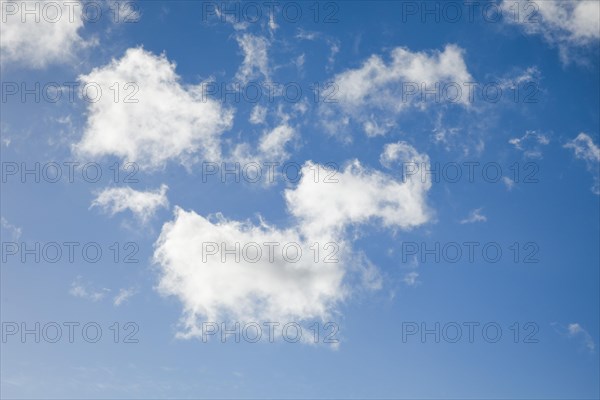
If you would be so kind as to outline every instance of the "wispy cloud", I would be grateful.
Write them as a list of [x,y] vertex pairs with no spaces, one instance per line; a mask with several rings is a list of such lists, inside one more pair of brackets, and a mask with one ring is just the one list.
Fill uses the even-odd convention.
[[599,168],[600,158],[600,148],[595,144],[590,136],[582,132],[574,139],[570,141],[563,146],[565,148],[572,149],[576,159],[583,160],[586,162],[587,168],[593,175],[594,183],[591,189],[593,193],[600,195],[600,172]]
[[89,300],[96,302],[103,299],[108,292],[111,290],[107,288],[98,289],[92,288],[89,283],[84,283],[82,277],[78,276],[72,283],[69,292],[72,296]]
[[8,222],[4,217],[0,217],[0,225],[2,229],[7,231],[13,241],[18,241],[20,238],[22,233],[22,229]]
[[578,323],[572,323],[568,325],[568,333],[569,337],[576,338],[581,338],[584,344],[586,349],[592,354],[595,350],[596,345],[591,335]]
[[119,306],[133,296],[138,292],[138,290],[134,288],[123,288],[121,289],[120,289],[118,294],[114,297],[113,302],[114,306]]
[[459,222],[462,224],[481,222],[485,222],[488,220],[486,216],[482,214],[482,208],[477,208],[479,209],[472,210],[467,218],[464,219]]

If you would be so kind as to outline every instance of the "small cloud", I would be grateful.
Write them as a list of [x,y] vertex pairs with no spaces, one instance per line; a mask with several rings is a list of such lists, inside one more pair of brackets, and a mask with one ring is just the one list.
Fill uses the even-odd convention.
[[72,283],[69,292],[72,296],[81,298],[89,300],[96,302],[104,298],[104,297],[111,289],[103,288],[99,290],[91,288],[89,284],[85,284],[82,280],[81,276],[78,276]]
[[120,289],[118,294],[114,297],[113,302],[114,306],[119,306],[124,302],[134,295],[138,292],[137,289],[133,288],[129,288],[127,289],[124,288]]
[[0,225],[2,229],[3,230],[7,231],[13,241],[18,241],[20,238],[22,233],[22,229],[21,228],[11,224],[3,217],[0,217]]
[[508,191],[512,191],[513,187],[514,189],[515,182],[511,179],[507,177],[502,177],[502,181],[505,185]]
[[269,40],[264,37],[252,35],[252,34],[245,33],[236,37],[239,46],[244,56],[244,59],[236,74],[236,79],[244,84],[262,77],[269,81],[270,73],[268,51],[271,44]]
[[253,124],[264,124],[266,118],[267,112],[267,108],[257,104],[252,109],[250,117],[249,122]]
[[419,277],[419,273],[413,271],[408,273],[404,275],[403,281],[406,285],[411,286],[415,286],[419,284],[421,282],[416,279]]
[[100,207],[103,211],[108,213],[112,216],[128,209],[143,223],[147,222],[155,213],[159,207],[167,208],[169,203],[166,194],[168,187],[163,184],[158,190],[142,192],[134,190],[129,187],[117,188],[108,188],[99,193],[89,208]]
[[525,135],[519,138],[513,138],[508,141],[510,144],[514,145],[517,150],[523,151],[525,157],[530,158],[542,159],[542,154],[541,145],[548,145],[550,142],[549,138],[545,135],[538,133],[535,131],[526,131]]
[[574,150],[575,159],[583,160],[586,162],[587,168],[593,175],[594,183],[591,189],[593,193],[600,195],[600,173],[598,169],[600,161],[600,148],[595,144],[590,136],[582,132],[574,139],[565,144],[563,147]]
[[595,350],[595,344],[590,334],[578,323],[572,323],[568,325],[568,336],[573,338],[580,337],[588,351],[592,354]]
[[588,135],[582,132],[574,139],[569,142],[562,147],[569,148],[573,149],[576,158],[584,160],[590,162],[600,162],[600,148],[594,144],[592,138]]
[[480,222],[485,222],[487,221],[487,217],[481,213],[482,209],[483,208],[479,208],[472,211],[471,212],[468,217],[460,221],[461,224]]

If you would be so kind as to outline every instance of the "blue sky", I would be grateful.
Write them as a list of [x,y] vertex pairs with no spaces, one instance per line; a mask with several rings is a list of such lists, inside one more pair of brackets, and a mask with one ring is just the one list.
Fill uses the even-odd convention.
[[[196,1],[76,2],[30,2],[28,15],[24,3],[2,0],[1,239],[2,398],[599,398],[599,314],[600,12],[596,1],[491,1],[472,6],[459,2],[282,2],[272,9],[265,3],[229,3]],[[263,254],[257,263],[248,260],[256,249],[240,250],[257,243]],[[249,332],[261,325],[263,337],[253,344]],[[239,339],[222,333],[240,323]],[[224,253],[238,245],[241,262]],[[304,252],[297,262],[285,257],[299,248]],[[278,323],[269,342],[265,322]],[[277,243],[272,259],[264,243]],[[295,328],[303,337],[292,344]]]

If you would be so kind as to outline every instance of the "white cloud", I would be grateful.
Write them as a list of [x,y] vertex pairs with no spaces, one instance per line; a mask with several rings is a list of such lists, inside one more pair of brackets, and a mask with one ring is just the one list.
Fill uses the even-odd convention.
[[511,138],[508,142],[514,146],[518,150],[523,151],[525,157],[538,159],[542,158],[542,146],[550,143],[548,137],[535,131],[526,131],[525,135],[519,138]]
[[515,182],[511,179],[505,176],[503,178],[502,176],[502,181],[506,187],[508,191],[510,191],[514,188]]
[[[166,223],[156,244],[155,261],[160,264],[162,274],[158,288],[163,295],[176,295],[184,305],[184,325],[187,332],[184,336],[197,334],[198,322],[202,315],[206,321],[236,320],[241,321],[299,321],[309,319],[328,319],[337,303],[346,297],[347,293],[342,282],[344,270],[340,263],[314,263],[309,241],[303,241],[296,230],[280,230],[262,223],[258,226],[250,223],[228,220],[219,215],[214,222],[193,212],[176,208],[174,221]],[[238,263],[231,255],[222,263],[222,242],[228,250],[235,248],[235,243],[240,243],[241,248],[250,243],[264,244],[273,242],[280,243],[273,253],[273,262],[269,260],[268,248],[264,247],[262,257],[258,263],[250,262],[243,256]],[[282,255],[282,246],[287,243],[298,243],[302,248],[302,257],[298,263],[286,262]],[[219,254],[207,257],[203,263],[203,243],[219,243]]]
[[[87,124],[81,141],[74,146],[74,151],[83,155],[96,157],[112,155],[138,164],[144,168],[154,169],[162,167],[171,159],[189,167],[200,159],[218,161],[221,155],[220,134],[232,125],[232,112],[223,108],[219,103],[202,97],[202,85],[184,87],[175,71],[175,64],[170,62],[164,55],[157,56],[141,48],[130,48],[123,57],[80,77],[81,83],[97,83],[101,88],[103,94],[97,102],[88,102],[88,113]],[[120,86],[121,96],[118,102],[114,102],[114,91],[109,88],[117,82]],[[130,101],[139,100],[136,102],[125,102],[126,95],[131,95]]]
[[[0,36],[2,40],[1,55],[2,63],[16,64],[35,69],[41,69],[51,64],[64,64],[73,63],[76,50],[93,44],[82,39],[79,32],[84,25],[82,17],[82,4],[76,0],[70,2],[18,1],[10,1],[0,0]],[[39,10],[33,15],[24,15],[24,9],[31,10]]]
[[429,164],[429,157],[425,154],[420,154],[416,149],[406,142],[400,141],[399,142],[386,144],[382,153],[380,156],[380,163],[385,167],[389,169],[407,163],[413,163],[421,165],[425,164]]
[[426,222],[430,219],[431,213],[425,202],[427,192],[431,186],[431,182],[412,176],[403,182],[379,171],[367,169],[358,160],[354,160],[333,177],[338,182],[328,183],[323,178],[315,179],[313,170],[324,167],[308,162],[302,168],[303,177],[295,189],[285,191],[285,196],[289,211],[299,220],[303,233],[309,237],[340,236],[348,226],[377,221],[384,227],[398,227],[404,229],[410,229]]
[[160,207],[167,208],[169,203],[166,194],[168,187],[163,184],[158,190],[152,191],[137,191],[129,187],[109,188],[102,190],[93,201],[91,207],[99,207],[105,212],[109,213],[111,216],[129,209],[140,221],[147,222],[155,213]]
[[[200,321],[308,321],[317,319],[326,320],[336,313],[338,304],[348,298],[354,288],[361,287],[373,290],[381,288],[382,280],[376,267],[363,255],[352,250],[352,242],[345,227],[377,221],[382,225],[391,228],[410,229],[428,221],[430,213],[425,203],[425,196],[431,184],[409,180],[402,182],[382,172],[367,169],[355,160],[333,178],[338,182],[323,183],[324,167],[309,161],[304,164],[300,181],[295,188],[286,190],[285,197],[289,213],[295,217],[295,224],[288,228],[276,228],[261,220],[259,224],[243,221],[228,220],[221,215],[204,217],[193,212],[176,207],[174,220],[166,223],[155,245],[154,261],[159,265],[161,274],[158,289],[161,294],[175,296],[183,303],[182,338],[200,335]],[[255,242],[262,250],[262,256],[256,263],[248,259],[256,257],[256,246],[248,247],[249,255],[236,261],[233,255],[224,253],[224,249],[234,249],[237,242],[242,256],[244,246]],[[285,243],[297,243],[303,251],[300,261],[293,263],[283,257],[282,248]],[[279,243],[270,259],[268,248],[262,245],[271,242]],[[214,255],[203,255],[203,251],[209,250],[208,242],[217,244]],[[333,251],[338,262],[323,262]],[[320,254],[315,261],[314,243],[319,243]],[[315,180],[314,170],[320,170],[321,179]],[[326,243],[336,244],[325,248]],[[357,282],[350,276],[358,276]]]
[[252,109],[250,117],[249,122],[256,125],[265,123],[267,112],[267,108],[257,104]]
[[419,277],[419,273],[413,271],[406,274],[405,275],[403,279],[404,283],[409,286],[414,286],[418,284],[420,282],[416,279]]
[[565,148],[569,148],[573,149],[576,158],[584,160],[588,162],[596,163],[600,162],[600,148],[594,143],[592,138],[588,135],[582,132],[574,139],[564,145]]
[[138,292],[135,288],[129,288],[127,289],[123,288],[121,289],[120,289],[118,294],[114,297],[113,302],[114,306],[119,306]]
[[[10,235],[12,240],[17,242],[20,238],[22,233],[22,229],[21,228],[16,226],[9,223],[8,220],[3,217],[0,217],[0,226],[2,230],[6,230]],[[4,234],[3,237],[5,237]]]
[[268,80],[270,75],[268,53],[268,49],[270,45],[269,41],[265,37],[257,36],[247,33],[236,36],[236,39],[244,55],[244,59],[236,75],[236,79],[244,83],[248,83],[261,77]]
[[[321,117],[325,119],[324,126],[332,133],[337,133],[353,120],[360,124],[367,135],[372,136],[386,134],[394,125],[395,117],[401,112],[414,105],[424,108],[433,96],[421,98],[423,86],[429,90],[445,83],[456,83],[463,94],[454,101],[463,105],[468,105],[468,88],[465,84],[473,81],[464,60],[464,50],[454,45],[447,45],[443,51],[425,52],[413,52],[405,48],[399,47],[392,50],[390,63],[386,63],[379,55],[373,55],[362,64],[360,68],[347,70],[333,77],[337,90],[332,97],[336,102],[322,102]],[[450,93],[453,90],[451,86],[447,95],[440,98],[440,102],[453,97]],[[417,89],[415,94],[407,94],[415,84]]]
[[517,90],[521,84],[532,82],[536,83],[540,81],[542,77],[540,70],[536,66],[532,66],[525,69],[518,69],[517,72],[510,76],[503,78],[499,80],[499,86],[503,89]]
[[273,162],[282,163],[288,159],[290,155],[287,150],[289,146],[298,135],[297,130],[286,122],[285,119],[272,129],[265,129],[259,138],[255,148],[246,142],[237,144],[227,158],[234,162],[239,162],[245,164],[254,163],[263,164],[266,162]]
[[481,213],[482,209],[483,208],[477,208],[479,209],[472,210],[467,218],[464,219],[459,222],[462,224],[480,222],[485,222],[487,221],[487,217]]
[[[538,34],[543,36],[547,42],[558,46],[562,62],[568,62],[572,59],[575,48],[597,43],[600,38],[600,2],[594,1],[562,0],[558,1],[550,0],[531,2],[527,0],[504,0],[500,5],[508,23],[517,24],[528,34]],[[516,20],[514,10],[518,7],[520,12]]]
[[264,133],[260,140],[259,147],[259,151],[275,159],[280,160],[287,158],[287,154],[285,148],[287,144],[292,140],[295,135],[295,130],[288,125],[280,125],[269,132]]
[[581,337],[587,349],[590,353],[593,353],[595,349],[595,344],[590,334],[578,323],[572,323],[568,325],[568,335],[571,337]]
[[106,288],[99,289],[89,288],[90,285],[83,282],[81,276],[78,276],[72,283],[69,292],[72,296],[77,297],[96,302],[103,299],[106,294],[111,290]]
[[596,194],[600,195],[600,173],[599,169],[600,157],[600,148],[595,144],[590,136],[582,132],[574,139],[565,144],[563,147],[572,149],[576,158],[585,161],[588,169],[593,175],[594,183],[591,190]]

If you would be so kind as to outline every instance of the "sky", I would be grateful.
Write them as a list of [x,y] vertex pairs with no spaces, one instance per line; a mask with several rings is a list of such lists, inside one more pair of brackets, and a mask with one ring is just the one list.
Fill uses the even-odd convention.
[[591,399],[600,397],[600,147],[600,3],[596,1],[289,1],[271,2],[149,1],[0,1],[1,323],[1,398],[222,398]]

